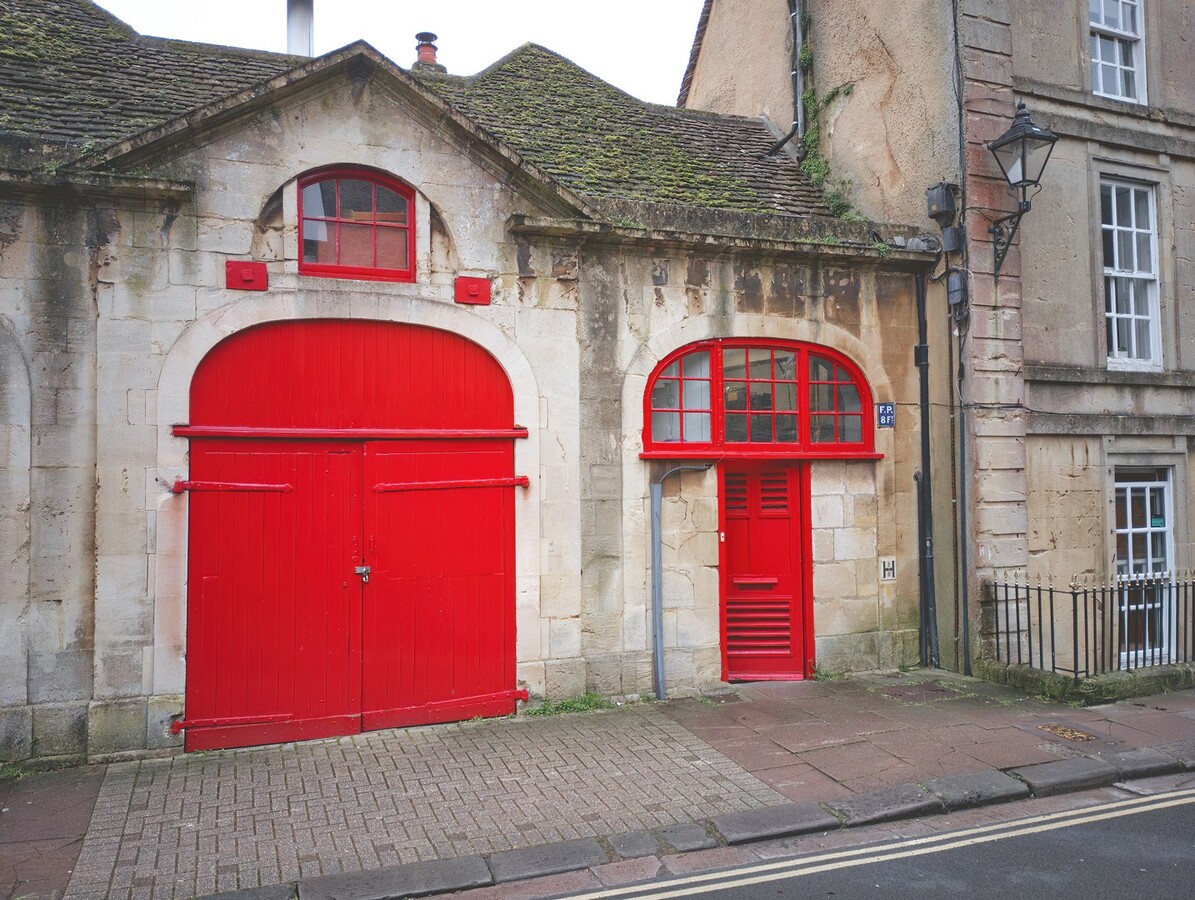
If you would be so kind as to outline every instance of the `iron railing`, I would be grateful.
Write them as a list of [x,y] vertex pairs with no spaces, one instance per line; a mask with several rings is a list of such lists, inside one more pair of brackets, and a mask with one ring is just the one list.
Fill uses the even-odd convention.
[[1103,673],[1195,661],[1195,572],[1162,572],[1098,579],[1091,576],[1077,576],[1065,587],[1057,587],[1052,582],[1018,576],[990,583],[985,627],[989,641],[994,641],[994,655],[999,662],[1073,676],[1076,680]]

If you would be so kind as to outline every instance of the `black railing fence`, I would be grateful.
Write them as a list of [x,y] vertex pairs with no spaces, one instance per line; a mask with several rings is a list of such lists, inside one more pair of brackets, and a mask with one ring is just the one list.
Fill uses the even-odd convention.
[[1080,679],[1107,672],[1195,661],[1195,573],[1185,571],[1139,574],[1102,579],[1091,576],[1076,576],[1064,588],[1045,580],[1017,576],[989,583],[984,625],[989,650],[1000,663],[1023,665]]

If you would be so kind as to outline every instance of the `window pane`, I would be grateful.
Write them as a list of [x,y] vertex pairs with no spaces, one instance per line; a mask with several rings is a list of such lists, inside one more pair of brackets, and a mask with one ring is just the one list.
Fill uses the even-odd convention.
[[815,384],[810,386],[810,404],[811,410],[818,412],[828,412],[834,410],[834,386],[829,384]]
[[849,443],[859,443],[862,439],[862,418],[859,416],[843,416],[839,418],[839,441]]
[[751,390],[750,403],[750,408],[754,410],[770,410],[773,408],[772,397],[772,384],[768,382],[761,383],[753,381],[750,385]]
[[407,224],[407,200],[392,190],[379,185],[376,187],[377,221],[391,222]]
[[1131,536],[1133,567],[1133,572],[1141,572],[1148,571],[1146,559],[1147,546],[1146,535],[1142,533],[1136,533]]
[[1104,24],[1110,28],[1120,28],[1119,19],[1119,0],[1104,0]]
[[340,266],[372,267],[374,263],[373,256],[373,244],[374,228],[369,225],[340,224]]
[[1114,231],[1110,229],[1103,229],[1103,265],[1107,268],[1115,268],[1115,244]]
[[679,363],[675,361],[666,367],[661,374],[668,377],[675,377],[679,376]]
[[652,412],[652,437],[654,441],[680,441],[680,414],[672,412]]
[[[1150,490],[1149,502],[1151,522],[1151,526],[1156,527],[1162,527],[1165,523],[1165,514],[1164,499],[1162,491],[1157,489]],[[1160,523],[1154,522],[1158,519],[1162,519]]]
[[1136,350],[1135,357],[1143,360],[1147,360],[1151,359],[1152,355],[1150,324],[1149,320],[1145,319],[1135,319],[1136,339]]
[[1129,320],[1120,319],[1115,321],[1115,335],[1114,354],[1120,356],[1127,356],[1131,353]]
[[1153,268],[1151,239],[1151,234],[1138,232],[1136,235],[1136,258],[1138,271],[1147,272],[1152,272]]
[[1128,561],[1128,540],[1127,533],[1120,533],[1117,537],[1117,561],[1122,564]]
[[776,418],[776,440],[780,442],[793,443],[797,442],[798,437],[797,418],[795,415],[778,415]]
[[710,425],[710,413],[684,413],[684,442],[696,442],[707,443],[711,440]]
[[1117,233],[1117,238],[1118,244],[1117,249],[1118,255],[1117,260],[1119,268],[1123,270],[1136,270],[1135,253],[1133,237],[1133,233],[1128,230],[1122,230]]
[[335,223],[330,224],[323,221],[305,219],[303,223],[303,260],[308,263],[335,264]]
[[838,387],[838,404],[837,408],[841,411],[854,412],[858,412],[861,408],[859,396],[858,392],[854,385],[843,385]]
[[373,220],[373,185],[369,182],[354,180],[340,180],[340,217],[346,219]]
[[796,365],[796,354],[789,351],[777,350],[775,353],[775,376],[776,380],[794,381],[796,377],[795,369]]
[[705,380],[684,380],[683,387],[684,408],[691,410],[710,410],[710,382]]
[[828,361],[818,357],[810,356],[810,381],[832,381],[832,365]]
[[1145,230],[1152,230],[1152,217],[1150,213],[1150,195],[1148,191],[1143,189],[1134,190],[1134,196],[1136,211],[1135,223],[1137,228]]
[[754,379],[771,379],[771,351],[767,349],[751,348],[749,351],[750,377]]
[[772,435],[772,419],[771,415],[763,414],[765,415],[754,414],[750,416],[751,438],[751,442],[771,442],[773,438]]
[[724,385],[724,404],[726,409],[733,410],[745,410],[747,407],[747,384],[744,382],[731,382]]
[[1097,38],[1093,35],[1091,39],[1091,75],[1093,90],[1100,93],[1104,93],[1100,80],[1100,67],[1097,60],[1098,44]]
[[723,369],[725,378],[742,379],[746,377],[746,350],[739,348],[731,348],[725,350],[723,358]]
[[747,438],[747,415],[728,414],[725,418],[725,438],[727,442],[746,442]]
[[1091,22],[1099,24],[1100,18],[1102,0],[1089,0],[1089,18]]
[[302,192],[303,210],[305,216],[314,216],[335,217],[335,180],[306,185]]
[[796,389],[797,387],[795,383],[777,383],[775,386],[775,408],[778,410],[796,410]]
[[1166,537],[1165,533],[1158,532],[1150,535],[1151,562],[1153,571],[1162,571],[1167,568],[1166,551]]
[[1122,530],[1128,528],[1127,517],[1127,504],[1124,490],[1121,489],[1116,491],[1116,528]]
[[709,356],[708,352],[703,351],[686,355],[682,360],[683,366],[683,373],[686,378],[710,378]]
[[389,269],[408,269],[408,234],[406,229],[396,228],[378,227],[377,232],[377,267]]
[[1110,185],[1105,184],[1101,186],[1101,208],[1102,224],[1107,225],[1114,225],[1112,203],[1112,190]]
[[835,417],[827,415],[810,416],[811,441],[815,443],[831,443],[835,441]]
[[674,380],[659,378],[655,384],[652,391],[651,405],[653,409],[679,409],[679,382]]
[[1132,223],[1131,189],[1125,186],[1115,186],[1115,223],[1122,227],[1130,227]]
[[[1122,96],[1134,99],[1137,97],[1136,81],[1134,70],[1123,70],[1123,88],[1121,92]],[[1131,58],[1132,54],[1131,51],[1125,54]],[[1130,59],[1129,65],[1133,65]]]

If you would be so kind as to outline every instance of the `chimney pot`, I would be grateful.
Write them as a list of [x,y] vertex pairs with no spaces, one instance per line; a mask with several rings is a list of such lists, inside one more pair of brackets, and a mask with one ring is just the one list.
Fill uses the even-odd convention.
[[446,68],[437,62],[437,47],[435,43],[437,35],[427,31],[416,33],[417,45],[417,58],[411,68],[428,69],[439,72],[446,72]]
[[288,0],[287,7],[287,50],[291,55],[314,56],[313,41],[313,10],[314,0]]

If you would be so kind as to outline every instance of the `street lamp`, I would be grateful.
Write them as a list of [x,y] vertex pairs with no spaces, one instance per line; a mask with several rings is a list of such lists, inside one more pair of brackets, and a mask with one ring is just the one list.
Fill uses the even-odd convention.
[[1012,126],[999,138],[988,145],[1010,187],[1010,192],[1021,192],[1017,211],[993,222],[988,231],[993,235],[995,270],[996,277],[1019,226],[1021,218],[1031,207],[1031,189],[1040,190],[1040,179],[1058,137],[1051,132],[1031,122],[1025,103],[1021,101],[1018,105]]

